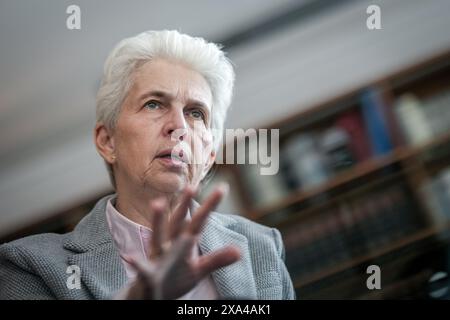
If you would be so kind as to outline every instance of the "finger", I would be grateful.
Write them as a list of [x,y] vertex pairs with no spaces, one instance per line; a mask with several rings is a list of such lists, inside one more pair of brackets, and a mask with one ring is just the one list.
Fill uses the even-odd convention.
[[137,274],[137,275],[146,279],[151,278],[151,274],[155,271],[153,265],[141,259],[135,258],[128,256],[126,260],[128,263]]
[[199,258],[196,264],[197,269],[200,276],[202,278],[207,275],[218,269],[229,265],[236,262],[240,259],[240,252],[238,248],[231,246],[229,246],[222,249],[216,251],[210,254],[203,256]]
[[132,257],[128,257],[126,261],[128,262],[131,267],[136,273],[136,277],[128,292],[128,298],[135,299],[142,299],[146,298],[155,299],[155,290],[156,286],[155,279],[155,267],[147,262],[140,259],[136,259]]
[[192,217],[191,223],[187,226],[187,232],[192,235],[196,235],[199,234],[202,228],[205,223],[210,212],[214,210],[228,191],[228,184],[222,184],[215,189],[212,193],[204,202]]
[[192,257],[192,250],[196,242],[196,238],[183,233],[175,241],[169,252],[165,254],[156,272],[160,275],[159,280],[160,286],[155,286],[155,288],[160,288],[159,296],[164,297],[167,299],[175,299],[193,289],[199,278],[192,268],[193,267],[191,259]]
[[152,235],[150,239],[149,247],[149,251],[147,255],[149,259],[154,259],[162,254],[163,250],[162,246],[163,242],[164,230],[164,223],[165,203],[164,199],[158,199],[153,202],[151,206],[152,210]]
[[190,235],[184,234],[177,238],[172,247],[168,260],[164,262],[173,265],[179,265],[180,263],[184,263],[191,258],[193,248],[197,241],[197,237],[192,236]]
[[168,238],[171,240],[175,239],[179,235],[182,228],[185,222],[185,219],[191,200],[196,194],[196,190],[188,185],[184,190],[180,204],[172,216],[170,221]]

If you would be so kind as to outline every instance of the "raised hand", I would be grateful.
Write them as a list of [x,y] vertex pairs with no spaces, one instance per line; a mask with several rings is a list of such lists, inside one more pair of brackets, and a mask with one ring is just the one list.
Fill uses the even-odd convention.
[[191,220],[185,219],[190,203],[196,192],[188,186],[183,193],[181,203],[172,215],[168,218],[167,206],[163,200],[157,200],[150,204],[152,212],[152,226],[153,230],[148,253],[148,261],[130,259],[130,263],[137,273],[136,279],[128,291],[127,299],[176,299],[193,289],[198,282],[217,269],[232,264],[241,258],[237,248],[229,246],[206,255],[193,258],[193,250],[197,244],[202,229],[206,222],[209,215],[222,199],[227,190],[223,185],[215,189],[193,215]]

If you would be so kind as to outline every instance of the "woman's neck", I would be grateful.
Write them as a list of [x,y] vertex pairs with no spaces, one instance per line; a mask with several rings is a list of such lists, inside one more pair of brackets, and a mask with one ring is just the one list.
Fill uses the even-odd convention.
[[151,203],[157,199],[163,199],[166,206],[166,217],[169,218],[178,206],[180,199],[181,192],[175,193],[164,193],[156,191],[148,192],[144,194],[129,192],[125,192],[122,190],[117,190],[117,196],[115,206],[116,210],[129,219],[139,224],[152,229],[151,220],[152,222],[152,212]]

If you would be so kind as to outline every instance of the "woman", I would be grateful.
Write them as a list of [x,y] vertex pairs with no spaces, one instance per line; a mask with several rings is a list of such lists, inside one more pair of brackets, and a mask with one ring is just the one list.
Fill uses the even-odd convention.
[[97,121],[94,133],[95,144],[108,169],[116,193],[100,199],[93,209],[77,226],[74,231],[64,235],[46,234],[27,237],[2,246],[0,250],[0,299],[215,299],[219,298],[236,299],[294,299],[294,290],[284,263],[284,248],[278,231],[257,224],[240,217],[212,212],[227,191],[225,186],[217,187],[201,206],[193,200],[199,186],[213,164],[220,144],[220,136],[211,133],[222,132],[227,109],[231,101],[234,78],[233,68],[223,52],[214,44],[173,31],[151,31],[126,39],[119,43],[106,60],[102,82],[97,97]]

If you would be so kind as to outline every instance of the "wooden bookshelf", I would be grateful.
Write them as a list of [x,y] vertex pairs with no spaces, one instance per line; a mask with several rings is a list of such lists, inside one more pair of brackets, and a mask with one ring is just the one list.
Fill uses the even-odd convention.
[[450,224],[440,228],[428,228],[417,232],[392,243],[384,247],[365,255],[360,256],[326,269],[319,271],[307,276],[298,278],[294,282],[294,288],[300,288],[309,284],[343,271],[377,258],[381,256],[394,251],[435,236],[450,230]]
[[[450,166],[450,126],[443,132],[436,134],[425,142],[409,144],[398,119],[399,115],[394,113],[395,104],[400,96],[410,92],[421,99],[431,99],[442,92],[450,94],[450,52],[444,52],[395,73],[362,85],[327,101],[323,101],[289,117],[259,127],[280,130],[280,150],[284,147],[284,143],[292,136],[315,131],[320,133],[323,129],[334,125],[334,120],[341,114],[350,110],[362,111],[363,102],[360,98],[367,88],[379,89],[381,98],[385,105],[385,118],[393,147],[389,152],[354,163],[351,167],[333,174],[324,182],[319,185],[293,188],[284,196],[271,203],[262,205],[257,198],[249,197],[255,193],[248,189],[250,184],[243,180],[245,175],[240,172],[246,168],[235,165],[225,165],[221,168],[234,176],[241,201],[241,206],[244,210],[243,215],[260,223],[279,228],[284,236],[284,230],[296,230],[297,226],[314,224],[327,220],[326,216],[343,203],[355,201],[352,199],[364,199],[384,186],[392,185],[404,188],[406,200],[414,209],[417,225],[414,231],[406,233],[397,238],[393,237],[383,246],[361,254],[352,255],[328,268],[325,261],[323,267],[305,267],[305,275],[294,279],[294,285],[297,290],[307,287],[326,286],[327,280],[372,260],[384,257],[426,240],[435,238],[449,230],[450,224],[436,225],[437,221],[419,187]],[[394,296],[397,287],[399,292],[408,285],[405,281],[390,284],[390,294]],[[305,257],[301,254],[292,256],[292,267],[298,266],[299,270],[289,270],[293,275],[303,270],[302,264],[295,261],[298,257]],[[305,246],[316,249],[313,243],[306,243],[296,249],[294,237],[287,253],[291,250],[303,250]],[[420,282],[430,272],[422,270],[410,277]],[[233,148],[243,138],[239,137],[234,141]],[[311,295],[326,298],[317,291]],[[319,254],[313,254],[313,259],[321,259]],[[310,240],[327,242],[325,235],[323,240]],[[314,266],[321,264],[317,261],[313,261]],[[332,292],[332,288],[320,292]],[[337,282],[336,287],[342,287]],[[443,153],[439,150],[448,150]]]
[[352,168],[335,176],[323,184],[306,191],[300,190],[293,193],[286,198],[279,201],[262,209],[256,209],[249,212],[248,217],[254,220],[259,220],[270,214],[284,209],[292,205],[305,201],[322,193],[325,193],[344,184],[358,179],[387,166],[398,162],[405,161],[413,157],[417,156],[430,149],[450,143],[450,132],[425,143],[414,147],[406,146],[399,147],[395,149],[389,154],[375,158],[370,159],[362,163],[356,165]]
[[[360,187],[354,188],[347,192],[340,193],[334,197],[329,198],[326,202],[314,205],[302,210],[296,210],[287,216],[273,223],[268,225],[279,229],[282,231],[292,225],[299,225],[305,220],[313,216],[321,211],[333,206],[337,206],[341,203],[353,198],[366,194],[372,190],[378,188],[381,186],[396,183],[395,181],[401,180],[404,176],[410,174],[411,171],[416,170],[413,168],[409,168],[404,170],[403,170],[396,173],[378,178],[366,183]],[[265,217],[270,217],[272,214]]]

